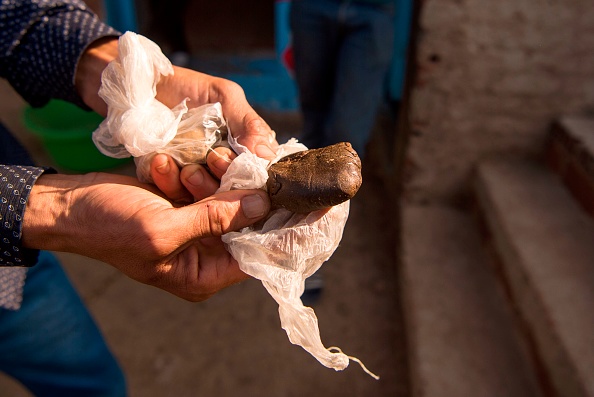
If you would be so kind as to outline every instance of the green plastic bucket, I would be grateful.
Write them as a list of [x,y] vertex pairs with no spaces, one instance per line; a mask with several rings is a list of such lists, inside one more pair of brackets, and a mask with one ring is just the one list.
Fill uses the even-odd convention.
[[92,133],[99,125],[103,121],[103,117],[94,112],[84,110],[68,102],[57,100],[52,100],[45,106],[40,108],[26,107],[23,114],[23,121],[26,128],[41,139],[42,143],[57,166],[73,171],[84,172],[98,171],[115,167],[129,162],[131,158],[121,159],[116,159],[104,155],[97,149],[92,140]]

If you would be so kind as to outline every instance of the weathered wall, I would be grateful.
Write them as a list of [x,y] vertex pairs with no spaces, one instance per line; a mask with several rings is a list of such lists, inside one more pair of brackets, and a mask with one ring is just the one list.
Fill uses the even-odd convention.
[[416,41],[415,78],[411,89],[408,118],[411,132],[406,153],[404,192],[406,198],[416,202],[454,202],[464,197],[472,168],[478,159],[496,152],[514,152],[538,154],[543,148],[550,122],[561,113],[594,112],[594,3],[590,0],[423,0],[421,4]]

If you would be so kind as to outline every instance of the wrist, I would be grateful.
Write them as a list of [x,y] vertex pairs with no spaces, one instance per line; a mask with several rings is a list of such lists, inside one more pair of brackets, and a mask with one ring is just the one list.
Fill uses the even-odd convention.
[[114,36],[100,38],[96,40],[87,47],[79,59],[76,70],[75,79],[75,85],[78,92],[85,104],[98,113],[104,116],[107,114],[107,106],[103,100],[99,97],[98,93],[101,86],[101,76],[104,70],[110,62],[116,58],[118,54],[118,38]]
[[22,238],[23,246],[27,248],[72,252],[71,248],[75,246],[79,228],[76,223],[76,219],[71,216],[71,207],[80,185],[77,176],[73,176],[58,174],[47,174],[41,176],[33,186],[27,202],[22,224]]

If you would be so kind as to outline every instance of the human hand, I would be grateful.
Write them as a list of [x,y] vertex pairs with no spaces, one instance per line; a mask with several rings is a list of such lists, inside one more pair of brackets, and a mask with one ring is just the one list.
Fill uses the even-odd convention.
[[[220,102],[232,135],[237,138],[238,142],[260,157],[268,159],[274,158],[278,144],[275,138],[275,134],[268,125],[255,111],[248,103],[242,88],[232,81],[208,75],[184,68],[174,67],[174,75],[163,76],[157,87],[157,99],[170,107],[175,106],[185,98],[190,98],[187,104],[191,107],[195,107],[210,103]],[[154,157],[151,163],[151,176],[154,182],[168,197],[178,200],[186,199],[193,194],[187,187],[188,183],[184,179],[174,161],[163,153]],[[220,179],[227,169],[231,161],[236,155],[230,148],[218,147],[207,156],[207,165],[210,172]]]
[[[174,75],[162,76],[157,87],[157,99],[169,107],[174,107],[186,98],[190,99],[187,104],[191,108],[210,103],[220,102],[232,134],[238,141],[252,152],[263,158],[272,159],[278,146],[274,133],[267,124],[248,103],[242,88],[232,81],[208,75],[184,68],[174,66]],[[106,103],[97,95],[101,84],[101,74],[105,68],[118,55],[118,39],[114,37],[106,37],[98,40],[91,44],[80,58],[75,79],[78,90],[85,103],[100,114],[106,115],[107,111]],[[195,195],[193,191],[187,189],[188,181],[184,181],[179,169],[173,160],[164,154],[155,155],[151,163],[151,176],[156,185],[171,199],[189,201]],[[208,168],[218,179],[224,174],[235,153],[229,149],[221,147],[210,153],[207,159]],[[194,175],[190,171],[186,175]]]
[[[162,77],[157,86],[157,99],[169,107],[177,106],[184,98],[189,98],[187,105],[191,108],[213,103],[220,102],[222,106],[223,114],[227,121],[232,135],[243,145],[247,147],[251,152],[263,158],[270,159],[274,158],[278,146],[274,133],[268,125],[248,103],[243,90],[237,83],[229,80],[209,75],[181,67],[173,66],[175,74]],[[226,166],[221,167],[209,161],[209,166],[218,177],[226,171]],[[228,149],[219,153],[235,156],[233,152]]]
[[92,173],[85,175],[42,175],[32,189],[23,220],[23,243],[24,247],[76,253],[108,263],[139,282],[155,286],[190,301],[203,301],[221,289],[247,278],[231,255],[226,250],[220,238],[222,234],[243,228],[263,218],[269,212],[270,204],[266,193],[260,190],[236,190],[209,196],[218,184],[213,180],[202,185],[201,189],[193,189],[199,202],[177,208],[153,186],[141,183],[132,177],[100,173]]

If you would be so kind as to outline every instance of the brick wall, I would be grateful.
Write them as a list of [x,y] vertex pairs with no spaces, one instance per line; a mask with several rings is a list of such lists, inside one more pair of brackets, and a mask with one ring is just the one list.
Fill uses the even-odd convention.
[[472,168],[479,158],[498,152],[514,152],[537,155],[543,151],[549,125],[559,115],[594,111],[594,3],[590,0],[423,0],[420,5],[418,30],[414,38],[415,54],[415,72],[410,93],[407,116],[410,132],[404,162],[404,180],[403,192],[406,198],[415,202],[456,202],[464,198]]

